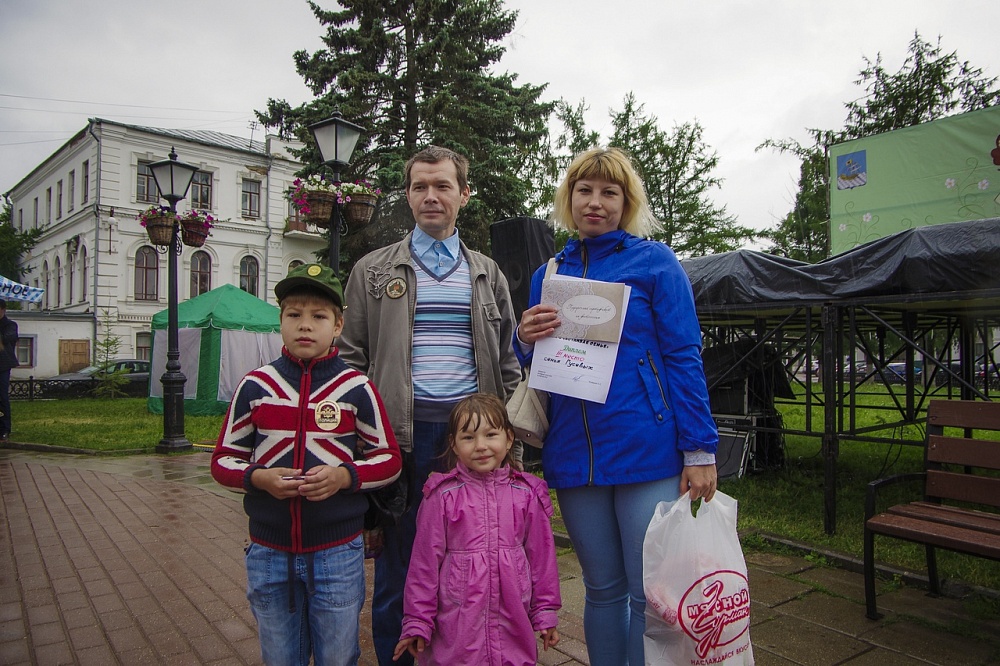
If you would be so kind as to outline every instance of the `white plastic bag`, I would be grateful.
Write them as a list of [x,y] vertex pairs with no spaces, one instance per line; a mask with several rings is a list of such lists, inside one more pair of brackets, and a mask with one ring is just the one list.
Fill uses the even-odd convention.
[[710,502],[701,502],[696,517],[692,516],[692,503],[686,494],[674,502],[660,502],[647,530],[643,546],[644,588],[646,599],[646,630],[644,640],[646,666],[754,665],[754,659],[750,636],[750,599],[746,565],[737,534],[737,501],[718,491]]

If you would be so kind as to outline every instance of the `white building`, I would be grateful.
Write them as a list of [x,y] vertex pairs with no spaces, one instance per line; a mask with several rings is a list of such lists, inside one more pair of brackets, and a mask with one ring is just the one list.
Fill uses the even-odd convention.
[[178,260],[178,297],[179,303],[228,282],[274,304],[273,287],[293,263],[315,261],[315,251],[327,245],[318,231],[295,217],[285,196],[300,166],[287,148],[299,146],[269,136],[262,142],[210,131],[161,129],[135,126],[103,119],[94,119],[4,195],[12,205],[12,225],[21,230],[42,229],[41,241],[22,261],[22,283],[46,290],[41,304],[7,312],[18,323],[22,340],[18,349],[22,364],[11,376],[44,378],[91,364],[97,343],[105,336],[105,317],[109,318],[112,333],[120,337],[119,357],[150,358],[152,315],[168,307],[168,260],[149,239],[137,216],[160,200],[148,164],[167,158],[173,148],[180,160],[200,168],[185,199],[178,203],[179,213],[194,207],[218,218],[206,244],[201,249],[184,246]]

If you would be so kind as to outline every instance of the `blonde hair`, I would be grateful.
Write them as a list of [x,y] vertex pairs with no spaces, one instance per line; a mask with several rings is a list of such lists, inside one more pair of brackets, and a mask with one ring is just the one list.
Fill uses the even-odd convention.
[[[457,465],[458,459],[453,447],[456,436],[463,430],[477,430],[484,421],[493,427],[505,431],[511,441],[515,436],[515,431],[510,421],[503,401],[493,394],[478,393],[465,397],[452,409],[448,424],[448,447],[444,456],[446,469],[452,469]],[[505,457],[503,463],[517,470],[521,471],[521,466],[514,458],[512,444]]]
[[624,205],[619,228],[637,237],[646,237],[662,228],[662,224],[652,214],[642,182],[626,153],[620,149],[612,147],[605,148],[597,147],[586,151],[576,156],[567,170],[565,178],[556,190],[552,223],[572,232],[578,230],[572,215],[572,193],[577,181],[587,179],[599,179],[614,183],[623,189]]

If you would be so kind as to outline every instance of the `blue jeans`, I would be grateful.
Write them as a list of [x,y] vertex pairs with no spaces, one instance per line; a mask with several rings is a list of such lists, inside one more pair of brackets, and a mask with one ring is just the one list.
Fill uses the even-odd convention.
[[643,634],[645,629],[645,599],[643,587],[642,547],[646,531],[658,503],[678,499],[680,476],[651,482],[610,486],[584,486],[557,490],[557,498],[564,522],[582,568],[585,589],[584,630],[591,666],[642,666],[644,662]]
[[[361,654],[358,637],[360,616],[365,597],[363,541],[360,535],[349,543],[312,553],[312,581],[315,588],[310,591],[309,555],[296,555],[251,543],[246,552],[248,587],[247,596],[257,622],[263,662],[269,666],[308,666],[313,655],[316,665],[355,665]],[[289,557],[293,558],[293,580],[289,582]]]
[[416,421],[413,425],[413,437],[412,446],[414,470],[413,483],[413,503],[397,526],[384,528],[384,549],[374,564],[374,583],[372,605],[372,630],[374,647],[380,666],[412,666],[413,660],[409,653],[404,653],[397,662],[392,660],[393,651],[400,638],[403,614],[403,594],[408,566],[416,532],[416,516],[422,496],[422,490],[424,483],[431,472],[443,470],[441,455],[447,447],[447,424]]

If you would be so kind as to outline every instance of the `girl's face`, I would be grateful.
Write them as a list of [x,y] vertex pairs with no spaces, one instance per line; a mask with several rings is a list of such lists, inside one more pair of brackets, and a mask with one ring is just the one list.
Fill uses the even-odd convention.
[[493,426],[486,418],[479,418],[476,424],[471,423],[475,419],[465,422],[453,438],[452,447],[458,459],[470,470],[478,472],[489,472],[502,466],[507,455],[513,444],[513,436],[503,429]]
[[571,205],[573,220],[577,227],[581,238],[594,238],[619,228],[625,204],[625,199],[622,187],[615,183],[599,179],[580,179],[573,185]]

